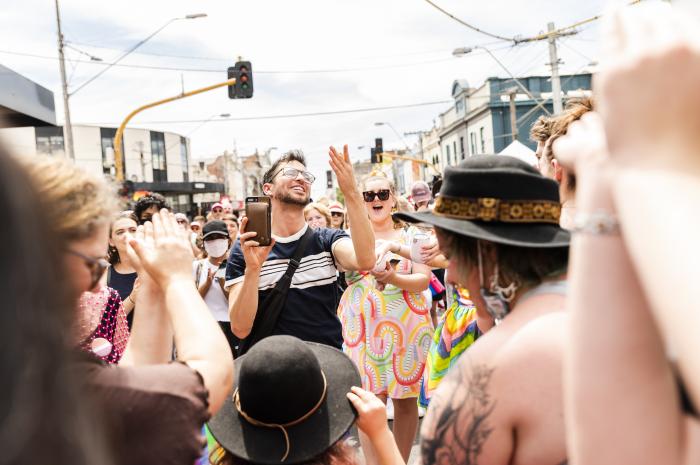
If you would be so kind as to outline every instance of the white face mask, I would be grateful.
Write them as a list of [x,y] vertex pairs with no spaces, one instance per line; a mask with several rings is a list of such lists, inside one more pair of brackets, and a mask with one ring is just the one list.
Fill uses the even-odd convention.
[[228,239],[214,239],[216,240],[204,241],[204,247],[207,253],[210,257],[217,258],[223,256],[227,252],[229,243]]

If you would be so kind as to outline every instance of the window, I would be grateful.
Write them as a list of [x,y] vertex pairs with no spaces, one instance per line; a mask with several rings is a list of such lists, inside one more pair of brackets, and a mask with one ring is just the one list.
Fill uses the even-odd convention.
[[65,153],[63,133],[62,127],[48,126],[43,127],[36,127],[35,132],[36,146],[38,154],[51,155],[62,155]]
[[464,140],[464,139],[461,135],[459,139],[460,141],[460,152],[461,160],[463,160],[465,159]]
[[453,150],[455,165],[458,161],[458,155],[456,141],[454,141],[453,144]]
[[455,108],[457,113],[462,113],[464,109],[464,102],[462,99],[458,99],[455,103]]
[[153,170],[153,182],[167,182],[167,164],[165,146],[164,134],[160,132],[150,131],[152,164]]
[[[103,173],[106,174],[111,174],[112,165],[116,167],[114,157],[114,139],[116,135],[116,129],[108,128],[100,128]],[[125,173],[126,173],[123,137],[122,138],[122,152],[121,156],[122,168],[122,175],[126,178]]]
[[483,127],[481,127],[479,131],[480,131],[480,138],[481,152],[482,154],[486,152],[485,147],[485,138],[484,136],[485,132],[485,128]]
[[470,143],[471,155],[475,155],[477,153],[476,150],[476,134],[473,132],[471,132],[470,135]]
[[180,156],[182,168],[183,179],[184,183],[189,181],[189,168],[188,157],[187,142],[186,137],[180,136]]
[[450,154],[450,146],[448,145],[446,145],[446,163],[448,166],[451,165]]

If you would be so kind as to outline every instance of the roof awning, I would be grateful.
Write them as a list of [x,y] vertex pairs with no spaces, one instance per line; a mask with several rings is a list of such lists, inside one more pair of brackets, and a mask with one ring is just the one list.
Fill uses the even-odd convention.
[[53,92],[4,66],[0,65],[0,127],[16,127],[56,125],[55,105]]

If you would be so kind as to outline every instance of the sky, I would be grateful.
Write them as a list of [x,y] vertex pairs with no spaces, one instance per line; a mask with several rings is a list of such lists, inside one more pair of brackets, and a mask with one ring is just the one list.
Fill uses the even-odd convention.
[[[465,79],[476,88],[489,76],[507,76],[491,57],[479,50],[460,58],[451,56],[455,47],[485,45],[517,76],[549,75],[547,42],[543,41],[518,46],[472,31],[432,7],[426,0],[313,0],[291,1],[269,0],[123,0],[116,2],[85,0],[60,0],[69,82],[72,123],[117,126],[129,112],[142,104],[181,93],[183,86],[187,91],[226,80],[226,69],[240,57],[252,62],[255,92],[250,100],[229,100],[224,88],[143,112],[132,121],[131,126],[175,132],[190,137],[193,159],[211,157],[236,147],[240,155],[271,149],[272,158],[290,149],[303,149],[310,168],[317,176],[314,195],[324,190],[328,147],[349,144],[352,160],[367,159],[375,137],[383,137],[385,150],[414,144],[417,136],[402,133],[430,129],[442,111],[449,107],[451,85],[455,79]],[[57,49],[57,32],[54,0],[1,0],[8,5],[0,16],[0,63],[53,91],[59,125],[64,119]],[[560,28],[603,12],[605,0],[432,0],[453,15],[485,31],[505,37],[530,36],[546,30],[548,21]],[[598,59],[598,22],[593,22],[558,42],[562,74],[581,72]],[[174,21],[126,58],[80,90],[74,90],[105,67],[90,60],[89,54],[109,63],[175,17],[206,12],[207,18]],[[397,106],[401,108],[322,115],[273,118],[269,116],[333,112]],[[378,121],[392,125],[375,126]]]

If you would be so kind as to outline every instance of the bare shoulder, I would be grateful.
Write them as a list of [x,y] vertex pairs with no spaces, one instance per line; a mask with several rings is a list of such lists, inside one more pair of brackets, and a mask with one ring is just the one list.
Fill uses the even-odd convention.
[[[454,367],[435,393],[421,429],[423,465],[442,464],[466,464],[487,463],[496,465],[509,463],[515,454],[514,431],[525,410],[532,410],[533,398],[545,402],[560,396],[561,356],[566,320],[564,312],[555,312],[538,317],[512,333],[494,330],[493,334],[488,333],[468,350]],[[534,393],[546,385],[546,391],[556,391],[551,396]]]

